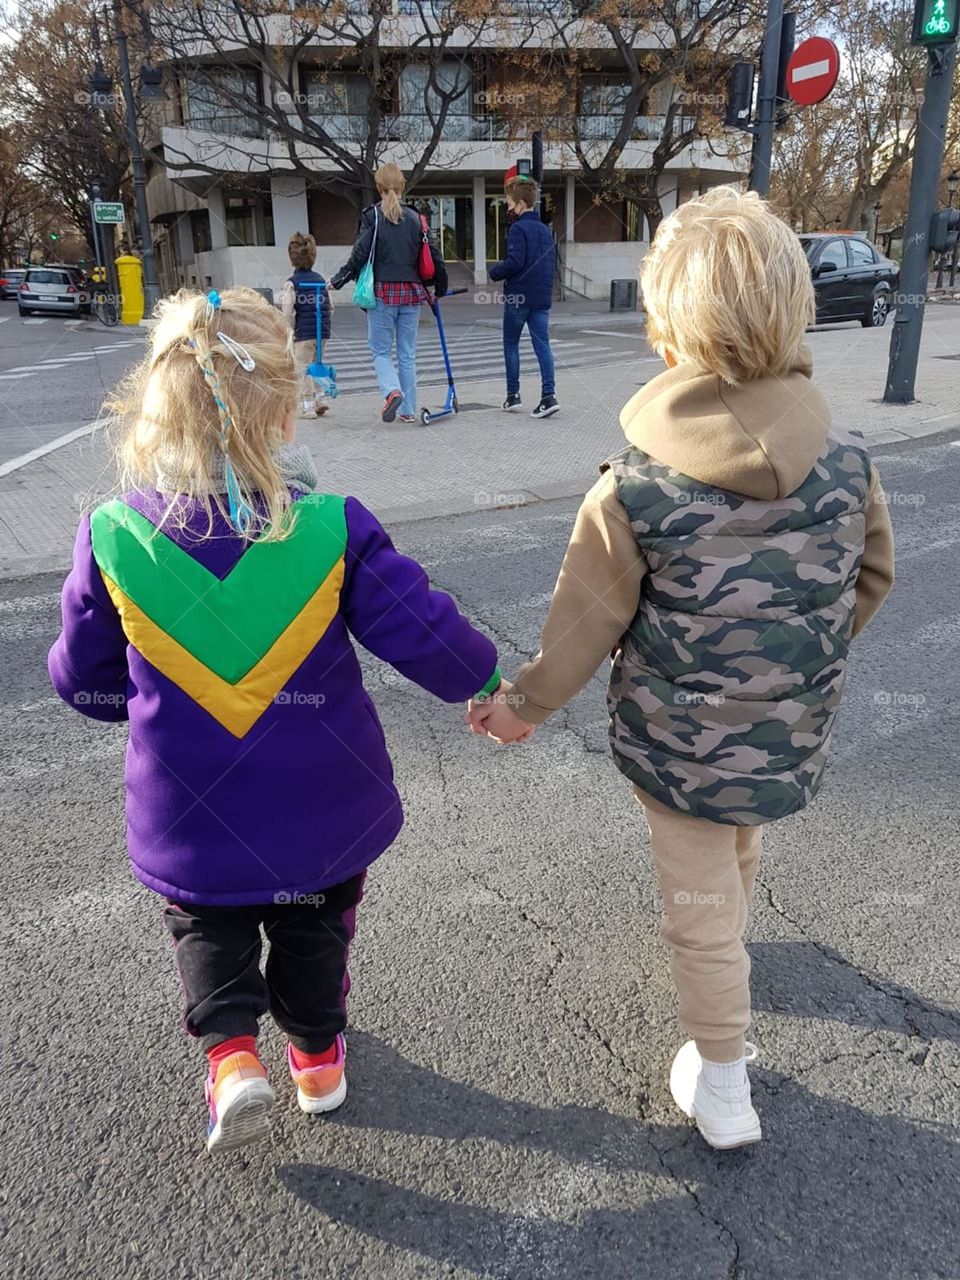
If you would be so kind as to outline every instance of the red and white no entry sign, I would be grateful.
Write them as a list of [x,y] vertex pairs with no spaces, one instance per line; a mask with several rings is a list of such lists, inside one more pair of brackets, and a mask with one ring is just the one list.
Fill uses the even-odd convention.
[[792,99],[802,105],[812,105],[825,99],[835,87],[839,75],[840,61],[839,52],[833,41],[822,37],[813,37],[802,42],[794,51],[788,62],[786,76],[786,91]]

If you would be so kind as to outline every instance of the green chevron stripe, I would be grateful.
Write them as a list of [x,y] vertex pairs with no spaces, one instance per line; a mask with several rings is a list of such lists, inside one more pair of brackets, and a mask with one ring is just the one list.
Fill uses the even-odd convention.
[[117,499],[99,506],[91,516],[92,546],[97,564],[146,615],[195,657],[224,680],[235,684],[258,662],[323,583],[345,553],[347,534],[343,497],[312,494],[300,498],[292,505],[297,517],[293,532],[284,541],[251,543],[225,579],[218,578],[132,507]]

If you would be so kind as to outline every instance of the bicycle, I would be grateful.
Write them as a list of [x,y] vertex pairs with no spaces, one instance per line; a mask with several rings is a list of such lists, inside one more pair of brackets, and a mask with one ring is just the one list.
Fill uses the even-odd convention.
[[120,322],[120,310],[115,297],[110,294],[103,285],[95,285],[91,303],[92,312],[105,327],[114,327]]

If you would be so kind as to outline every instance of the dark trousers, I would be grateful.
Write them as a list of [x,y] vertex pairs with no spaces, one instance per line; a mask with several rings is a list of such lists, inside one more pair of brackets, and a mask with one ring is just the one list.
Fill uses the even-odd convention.
[[528,328],[540,369],[542,398],[555,393],[555,378],[554,363],[549,341],[549,308],[537,308],[505,302],[503,316],[503,344],[508,394],[518,394],[520,389],[520,363],[519,344],[524,325]]
[[[321,894],[295,895],[291,901],[235,907],[199,906],[168,901],[164,909],[164,921],[174,941],[175,957],[185,995],[184,1030],[200,1039],[204,1052],[235,1036],[257,1034],[260,1016],[269,1011],[295,1048],[307,1053],[323,1053],[346,1026],[345,998],[349,989],[348,950],[355,928],[355,912],[363,892],[364,873],[324,890]],[[261,927],[270,945],[264,973],[260,973]]]

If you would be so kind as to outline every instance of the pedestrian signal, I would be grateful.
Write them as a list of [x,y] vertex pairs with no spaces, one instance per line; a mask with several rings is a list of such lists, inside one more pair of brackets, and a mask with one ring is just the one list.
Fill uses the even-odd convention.
[[960,25],[960,0],[916,0],[912,38],[914,44],[930,46],[956,42]]

